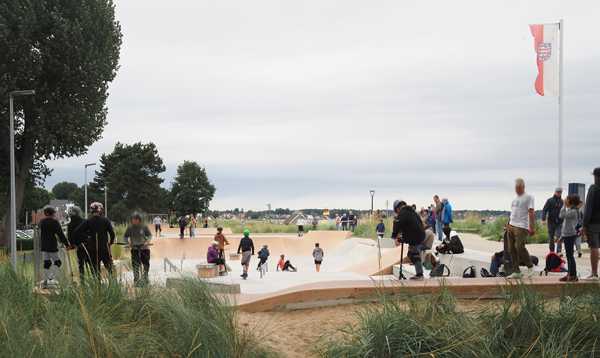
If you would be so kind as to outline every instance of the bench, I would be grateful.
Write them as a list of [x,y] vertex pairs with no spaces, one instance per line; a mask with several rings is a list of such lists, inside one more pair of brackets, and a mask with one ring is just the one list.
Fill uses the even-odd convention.
[[213,278],[217,276],[218,276],[218,265],[217,265],[213,263],[203,262],[203,263],[196,265],[196,267],[198,271],[198,277],[201,278]]
[[239,261],[240,259],[240,254],[234,252],[230,252],[229,255],[231,261],[235,261],[235,260]]
[[[118,276],[120,276],[123,272],[128,271],[132,271],[126,261],[122,260],[113,260],[113,272]],[[106,278],[109,276],[108,271],[105,267],[103,263],[102,262],[100,266],[101,272],[101,277]]]

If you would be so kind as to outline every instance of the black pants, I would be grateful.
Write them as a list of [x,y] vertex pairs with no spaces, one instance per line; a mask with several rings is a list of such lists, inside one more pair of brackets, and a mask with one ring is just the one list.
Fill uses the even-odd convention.
[[184,236],[185,228],[186,227],[180,226],[180,236],[182,237]]
[[132,266],[134,277],[134,282],[139,282],[140,278],[140,264],[144,265],[143,266],[143,271],[142,276],[146,283],[148,280],[148,275],[150,264],[150,249],[144,249],[140,250],[132,248],[131,250],[132,258]]
[[295,270],[295,269],[291,264],[289,260],[287,260],[284,265],[283,269],[282,270],[284,271],[288,269],[289,268],[293,269],[291,270]]
[[96,276],[100,277],[100,271],[101,263],[103,263],[107,271],[111,274],[113,273],[113,265],[108,243],[98,242],[92,241],[88,242],[86,246],[89,254],[90,265],[92,269],[92,273]]
[[265,262],[266,264],[267,259],[268,258],[260,258],[260,260],[258,264],[257,268],[260,268]]
[[214,259],[213,259],[212,263],[218,265],[225,265],[225,259],[221,258],[216,258]]
[[83,244],[77,246],[76,250],[76,254],[77,258],[80,277],[83,277],[85,274],[85,265],[90,265],[90,262],[87,251]]

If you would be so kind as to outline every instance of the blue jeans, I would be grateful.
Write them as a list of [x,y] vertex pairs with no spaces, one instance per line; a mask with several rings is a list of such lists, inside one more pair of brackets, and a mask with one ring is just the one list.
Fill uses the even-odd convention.
[[[559,254],[562,250],[562,245],[560,244],[557,245],[557,250],[556,252],[555,249],[555,241],[562,236],[562,224],[548,222],[547,224],[549,236],[549,248],[550,252],[554,251]],[[555,235],[556,232],[556,237]]]
[[489,272],[493,274],[495,276],[498,274],[500,266],[503,264],[503,257],[499,257],[501,258],[495,258],[495,259],[491,261],[490,269]]
[[340,229],[340,224],[338,223],[336,223],[336,230],[339,231]]
[[190,237],[195,237],[195,227],[190,227]]
[[436,220],[436,229],[438,236],[438,240],[441,241],[442,241],[442,234],[443,236],[442,227],[442,220]]
[[567,259],[568,271],[568,276],[575,277],[577,274],[576,267],[576,263],[574,257],[574,250],[575,240],[578,239],[577,235],[572,235],[574,236],[562,237],[565,245],[565,250]]
[[431,249],[431,248],[424,244],[421,244],[420,252],[421,251],[425,251]]

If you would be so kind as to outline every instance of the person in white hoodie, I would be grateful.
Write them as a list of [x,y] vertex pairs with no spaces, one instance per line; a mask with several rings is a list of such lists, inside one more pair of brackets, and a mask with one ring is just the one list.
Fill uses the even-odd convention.
[[301,217],[297,220],[298,232],[298,236],[300,237],[304,235],[304,228],[305,222],[303,218]]
[[445,226],[447,227],[443,227],[444,238],[443,239],[442,244],[436,247],[436,251],[440,253],[445,254],[449,253],[456,254],[464,253],[464,247],[461,241],[456,232],[449,227]]
[[565,198],[563,207],[560,209],[559,218],[564,220],[563,222],[562,235],[558,241],[559,244],[564,241],[564,246],[566,253],[568,269],[568,274],[564,277],[559,279],[559,281],[568,282],[574,282],[578,281],[576,267],[576,263],[574,257],[574,249],[575,241],[579,239],[576,228],[579,220],[579,213],[578,206],[582,203],[578,194],[571,194]]

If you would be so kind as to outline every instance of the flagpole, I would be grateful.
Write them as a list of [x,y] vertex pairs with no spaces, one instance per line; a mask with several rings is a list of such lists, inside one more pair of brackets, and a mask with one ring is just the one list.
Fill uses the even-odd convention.
[[563,40],[564,24],[562,18],[559,23],[560,40],[559,61],[559,124],[558,135],[559,133],[558,144],[558,187],[562,187],[562,180],[563,158],[563,46]]

